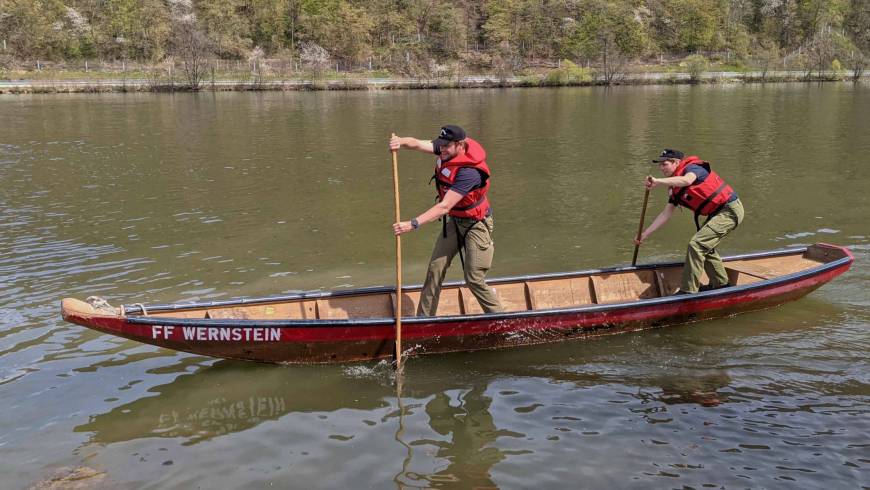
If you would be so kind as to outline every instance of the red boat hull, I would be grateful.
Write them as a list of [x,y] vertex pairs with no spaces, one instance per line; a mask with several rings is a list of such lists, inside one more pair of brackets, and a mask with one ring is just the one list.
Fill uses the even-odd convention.
[[[426,318],[403,318],[402,337],[407,356],[530,345],[633,331],[731,316],[739,313],[767,308],[800,298],[848,270],[852,262],[852,255],[843,248],[848,256],[825,267],[775,280],[699,294],[666,297],[618,304],[596,305],[581,308],[518,313]],[[327,363],[381,359],[393,357],[395,329],[391,319],[292,322],[245,320],[189,320],[140,316],[115,316],[78,312],[64,305],[65,320],[107,333],[171,349],[209,356],[279,363]]]

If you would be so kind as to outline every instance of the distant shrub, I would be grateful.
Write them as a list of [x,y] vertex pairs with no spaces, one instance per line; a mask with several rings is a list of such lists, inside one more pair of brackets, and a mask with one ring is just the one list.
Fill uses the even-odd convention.
[[561,67],[550,71],[546,75],[542,84],[547,85],[556,86],[563,85],[573,85],[591,82],[593,78],[591,70],[577,65],[569,60],[562,60]]
[[532,74],[526,74],[520,76],[516,86],[525,87],[531,87],[540,86],[543,82],[542,78],[538,75]]
[[694,54],[686,57],[683,61],[692,82],[697,82],[700,80],[701,74],[707,70],[709,66],[708,60],[702,55],[698,54]]

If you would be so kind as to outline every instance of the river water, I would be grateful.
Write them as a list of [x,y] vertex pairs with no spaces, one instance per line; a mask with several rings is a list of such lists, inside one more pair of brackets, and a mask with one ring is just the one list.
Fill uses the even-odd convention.
[[[400,488],[657,487],[854,488],[870,486],[870,205],[867,169],[870,139],[870,85],[810,84],[363,92],[147,94],[0,96],[0,488],[77,484],[85,488]],[[747,209],[745,222],[719,247],[726,255],[826,241],[851,247],[857,261],[847,274],[799,301],[771,310],[687,326],[546,346],[409,359],[400,387],[387,363],[290,367],[220,360],[155,348],[61,322],[60,298],[103,295],[111,304],[202,300],[390,284],[394,279],[393,203],[390,158],[385,145],[391,132],[430,139],[446,123],[461,124],[488,149],[493,175],[496,255],[490,277],[595,268],[630,263],[646,173],[658,170],[645,162],[666,146],[706,158],[735,187]],[[403,215],[406,220],[432,204],[431,157],[405,150],[399,154]],[[681,213],[641,247],[640,262],[680,259],[693,227],[689,213]],[[403,238],[405,283],[420,283],[439,226],[431,225]],[[663,190],[652,192],[648,223],[665,203]]]

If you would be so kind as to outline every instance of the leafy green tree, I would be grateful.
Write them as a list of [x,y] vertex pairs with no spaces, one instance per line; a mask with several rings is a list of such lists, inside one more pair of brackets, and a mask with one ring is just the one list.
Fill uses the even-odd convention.
[[786,49],[795,47],[799,44],[801,37],[800,24],[799,19],[797,14],[798,8],[797,0],[763,0],[759,9],[761,19],[762,31],[767,38],[774,40],[782,47]]
[[355,7],[348,3],[342,2],[330,19],[327,30],[333,49],[334,56],[348,64],[360,63],[371,54],[370,42],[371,38],[370,33],[374,25],[373,19],[364,9]]
[[627,62],[632,58],[640,56],[648,45],[646,26],[637,18],[634,12],[628,5],[604,0],[587,0],[583,5],[581,17],[574,27],[569,45],[573,55],[579,55],[598,60],[605,83],[610,83],[622,73]]
[[115,58],[150,59],[161,58],[165,53],[170,31],[169,11],[161,0],[104,0],[100,11],[100,15],[96,20],[100,34],[97,38],[102,53]]
[[502,2],[493,3],[487,10],[487,18],[481,29],[491,50],[498,50],[505,56],[512,56],[519,50],[516,42],[519,38],[522,23],[521,14],[522,0],[507,0]]
[[67,40],[62,30],[66,8],[60,0],[5,0],[0,3],[0,39],[7,40],[7,49],[12,51],[13,55],[24,59],[38,57],[55,59],[59,58],[64,54]]
[[295,53],[297,49],[297,40],[301,10],[301,4],[300,0],[287,0],[286,5],[286,11],[285,15],[286,19],[285,26],[286,26],[285,37],[288,43],[288,47],[291,53]]
[[451,3],[441,0],[429,0],[415,3],[424,3],[430,5],[430,10],[418,7],[410,11],[409,15],[417,20],[414,24],[416,41],[411,44],[416,44],[421,51],[426,51],[436,58],[444,59],[455,58],[459,53],[467,48],[468,42],[468,31],[464,12]]
[[300,22],[299,31],[299,39],[303,41],[316,43],[322,46],[329,46],[329,36],[332,30],[333,19],[336,18],[341,0],[302,0],[299,7],[300,11],[299,18]]
[[537,2],[530,0],[505,0],[486,4],[486,22],[481,26],[489,51],[500,55],[506,58],[522,57],[535,52],[537,39],[533,28],[535,24],[535,16],[541,14],[536,8]]
[[247,4],[246,0],[222,0],[220,1],[201,1],[196,3],[195,10],[197,18],[207,34],[213,45],[217,55],[223,58],[236,59],[244,58],[246,52],[252,48],[253,43],[250,36],[251,25],[241,13]]
[[739,59],[744,59],[749,58],[752,39],[745,26],[745,25],[733,22],[727,24],[724,30],[720,31],[724,34],[722,41],[717,44],[729,51],[729,55],[732,51]]
[[285,48],[289,46],[288,32],[290,28],[290,19],[289,14],[291,10],[288,0],[247,0],[247,10],[249,14],[249,21],[251,28],[251,40],[255,46],[259,46],[270,52],[274,52]]
[[710,48],[717,26],[716,18],[717,11],[716,4],[710,0],[673,0],[671,4],[674,12],[674,20],[676,24],[676,37],[678,42],[676,47],[681,50],[690,52]]
[[847,0],[798,0],[797,5],[797,9],[798,27],[802,41],[807,41],[814,37],[824,29],[830,26],[838,26],[842,25],[843,18],[845,11],[848,7]]

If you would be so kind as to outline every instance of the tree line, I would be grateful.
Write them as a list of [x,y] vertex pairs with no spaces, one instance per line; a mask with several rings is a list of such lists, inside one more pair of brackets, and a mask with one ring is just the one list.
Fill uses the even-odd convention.
[[0,0],[0,64],[10,65],[23,60],[129,60],[157,64],[173,58],[185,60],[212,58],[255,61],[266,57],[293,60],[312,69],[378,69],[409,76],[439,76],[461,67],[467,72],[513,73],[565,59],[594,68],[605,77],[617,75],[631,61],[702,54],[732,64],[773,70],[774,65],[823,70],[850,68],[860,74],[870,57],[870,0],[216,0]]

